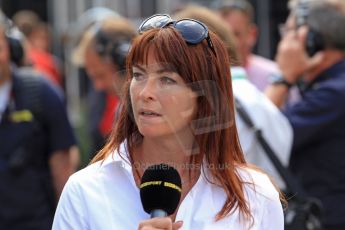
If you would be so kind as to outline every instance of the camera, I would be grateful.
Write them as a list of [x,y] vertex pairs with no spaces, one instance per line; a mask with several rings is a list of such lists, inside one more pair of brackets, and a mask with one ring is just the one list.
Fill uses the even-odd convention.
[[304,25],[308,26],[308,32],[306,38],[306,43],[305,45],[306,51],[311,58],[314,55],[319,51],[324,49],[324,43],[322,35],[314,28],[308,24],[307,19],[309,15],[310,5],[310,0],[299,0],[296,7],[295,12],[296,20],[296,24],[297,28]]

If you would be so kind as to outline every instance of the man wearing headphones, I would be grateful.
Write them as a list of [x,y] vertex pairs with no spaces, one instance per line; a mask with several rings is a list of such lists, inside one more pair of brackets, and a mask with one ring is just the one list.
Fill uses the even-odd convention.
[[22,70],[15,68],[10,59],[10,49],[7,36],[6,20],[4,16],[0,15],[0,223],[1,229],[30,229],[41,230],[50,229],[57,201],[65,183],[70,175],[75,172],[76,166],[72,160],[72,156],[75,152],[75,139],[67,114],[61,92],[41,77],[28,70]]
[[74,54],[74,62],[84,67],[92,83],[95,93],[92,89],[89,98],[89,130],[92,140],[91,153],[91,157],[102,147],[106,138],[111,131],[121,95],[121,90],[125,80],[125,73],[124,73],[126,58],[132,40],[135,36],[136,32],[133,26],[127,19],[119,17],[115,19],[111,17],[103,20],[94,24],[84,33],[78,46]]
[[283,74],[280,78],[275,79],[266,91],[267,96],[279,107],[283,105],[290,87],[298,82],[303,82],[300,84],[302,99],[291,106],[285,107],[284,111],[294,130],[294,140],[290,163],[290,168],[309,194],[320,199],[324,207],[324,224],[326,230],[345,229],[345,157],[344,153],[345,145],[345,34],[344,26],[345,22],[345,8],[340,1],[329,0],[317,1],[292,1],[292,12],[288,20],[286,33],[279,45],[276,60]]

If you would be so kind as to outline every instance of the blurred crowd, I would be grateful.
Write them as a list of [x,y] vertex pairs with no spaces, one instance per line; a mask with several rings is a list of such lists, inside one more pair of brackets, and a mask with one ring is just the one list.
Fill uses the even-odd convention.
[[[323,209],[323,224],[325,229],[345,229],[345,109],[345,3],[341,0],[290,0],[288,4],[290,12],[285,24],[281,26],[281,38],[273,61],[253,53],[260,29],[255,24],[255,10],[247,0],[225,0],[214,9],[196,5],[185,6],[174,12],[173,19],[193,18],[204,23],[221,38],[227,49],[231,62],[232,86],[236,100],[247,112],[256,127],[250,127],[238,113],[235,119],[241,145],[247,161],[268,173],[282,190],[289,190],[284,181],[257,138],[256,132],[260,132],[280,161],[291,173],[308,195],[320,199]],[[1,12],[0,19],[0,229],[50,229],[57,201],[65,183],[70,175],[85,166],[102,147],[117,121],[118,114],[121,110],[122,87],[126,81],[126,56],[137,33],[134,22],[109,9],[97,8],[97,17],[84,16],[79,20],[81,31],[70,55],[73,63],[78,69],[80,81],[84,83],[83,106],[83,129],[78,131],[72,123],[67,110],[65,92],[68,83],[63,64],[64,60],[53,54],[51,28],[33,12],[27,10],[19,11],[10,19]]]

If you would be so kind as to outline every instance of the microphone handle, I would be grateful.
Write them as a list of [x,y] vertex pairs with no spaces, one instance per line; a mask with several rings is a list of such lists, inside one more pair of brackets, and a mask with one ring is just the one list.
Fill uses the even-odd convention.
[[155,209],[153,210],[152,210],[150,214],[151,218],[160,217],[166,217],[168,216],[167,212],[161,209]]

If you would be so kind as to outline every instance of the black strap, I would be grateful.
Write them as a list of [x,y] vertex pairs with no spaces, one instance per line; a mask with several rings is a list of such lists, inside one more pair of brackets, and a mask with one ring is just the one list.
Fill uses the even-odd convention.
[[305,191],[304,190],[288,169],[284,166],[282,164],[271,147],[270,146],[265,139],[262,134],[262,130],[256,126],[255,125],[247,112],[240,101],[236,97],[235,99],[235,106],[237,111],[239,115],[247,126],[253,130],[257,139],[261,145],[264,150],[266,154],[274,165],[277,170],[281,176],[283,180],[284,180],[288,190],[293,194],[299,197],[300,198],[306,198],[307,196]]
[[[30,70],[16,70],[13,76],[12,100],[14,101],[15,107],[20,106],[14,110],[20,109],[19,110],[25,109],[30,111],[33,115],[33,120],[31,123],[31,128],[25,130],[31,130],[29,134],[26,134],[26,138],[22,139],[20,143],[14,151],[10,153],[8,157],[9,161],[9,165],[11,169],[15,170],[27,167],[28,165],[36,167],[38,169],[46,169],[48,166],[44,154],[43,155],[45,146],[43,141],[44,135],[42,130],[44,129],[43,114],[43,103],[41,95],[43,83],[41,77],[34,75],[35,73]],[[42,141],[42,145],[35,145],[39,140]]]
[[18,82],[18,88],[14,89],[16,94],[20,94],[17,96],[20,96],[24,104],[24,107],[29,108],[34,115],[37,119],[41,119],[43,116],[43,104],[41,96],[42,87],[43,83],[42,77],[29,68],[21,68],[16,71]]

